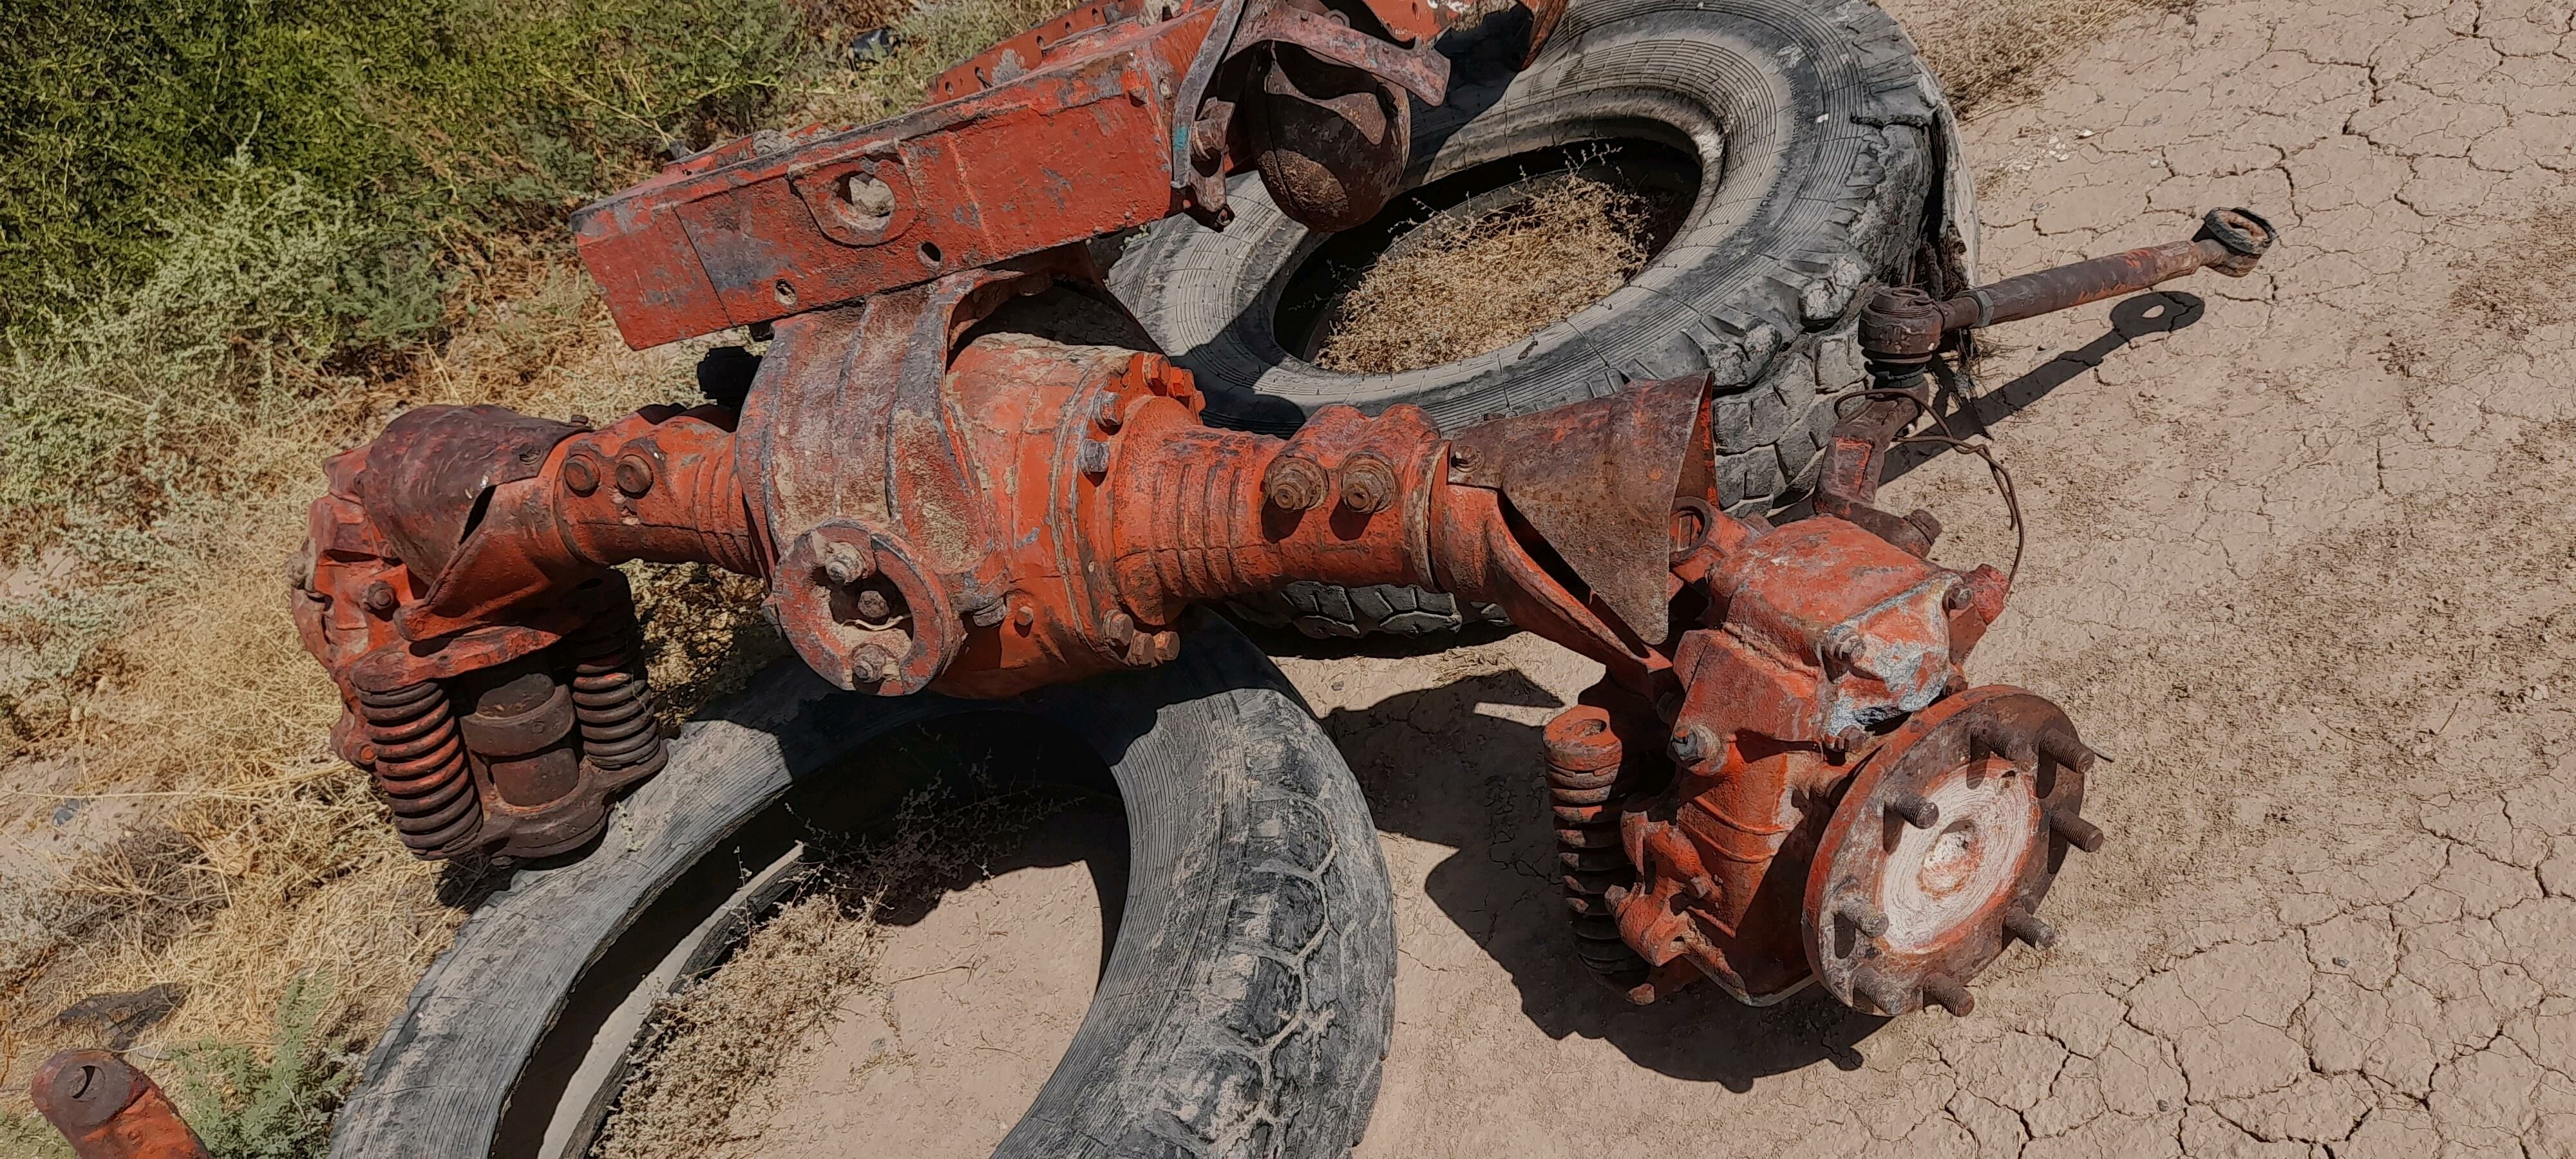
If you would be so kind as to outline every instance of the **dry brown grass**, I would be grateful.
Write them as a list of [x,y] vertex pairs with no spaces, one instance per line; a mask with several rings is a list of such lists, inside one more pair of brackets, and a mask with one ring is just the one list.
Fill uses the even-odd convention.
[[2117,23],[2144,12],[2189,12],[2195,0],[1963,0],[1934,8],[1904,22],[1959,115],[1965,117],[2030,98],[2057,73],[2058,62]]
[[[414,861],[395,838],[362,775],[326,751],[337,696],[298,643],[285,613],[280,563],[295,549],[323,457],[369,438],[395,410],[435,402],[497,403],[537,414],[615,416],[647,403],[695,400],[691,369],[706,340],[637,353],[618,340],[595,291],[559,237],[499,237],[450,253],[461,275],[445,296],[447,341],[400,366],[363,368],[376,379],[350,406],[318,420],[263,426],[229,449],[263,485],[243,489],[201,524],[155,528],[176,548],[141,617],[104,647],[30,734],[0,735],[0,754],[78,760],[78,795],[137,804],[136,836],[80,857],[50,882],[0,881],[1,899],[47,916],[44,944],[0,950],[0,1103],[21,1100],[25,1070],[66,1040],[48,1021],[61,1007],[87,995],[175,982],[189,997],[139,1044],[147,1058],[164,1045],[207,1039],[266,1046],[280,998],[295,977],[322,978],[330,996],[319,1021],[363,1049],[479,896],[475,872]],[[754,612],[758,584],[700,568],[632,567],[646,624],[648,664],[673,720],[730,691],[784,647]],[[799,94],[816,118],[876,115],[911,102],[935,68],[1055,9],[1037,0],[960,0],[916,11],[890,0],[815,0],[816,20],[857,25],[895,18],[909,41],[891,59],[855,70],[830,92]]]
[[1651,255],[1641,240],[1650,228],[1651,207],[1637,194],[1593,179],[1570,175],[1541,187],[1536,196],[1479,216],[1438,218],[1404,237],[1358,278],[1339,306],[1313,361],[1324,368],[1355,373],[1386,373],[1437,365],[1493,350],[1555,323],[1610,294],[1643,267]]
[[[0,999],[0,1019],[18,1038],[0,1070],[18,1070],[56,1044],[46,1018],[86,994],[174,982],[189,998],[145,1042],[263,1041],[284,988],[299,974],[328,978],[332,998],[323,1025],[371,1036],[450,937],[474,894],[473,872],[416,862],[394,837],[363,777],[326,750],[338,698],[293,635],[277,566],[299,543],[310,486],[247,496],[220,531],[229,545],[182,564],[188,571],[111,650],[79,716],[45,739],[41,750],[75,757],[95,797],[144,803],[142,836],[80,858],[48,890],[55,943],[29,956],[34,965]],[[377,392],[377,411],[431,402],[492,401],[544,414],[610,414],[693,394],[690,348],[635,354],[619,344],[585,278],[541,246],[494,257],[454,301],[456,338]],[[675,715],[727,690],[765,655],[739,582],[690,569],[638,569],[654,669]],[[253,452],[312,477],[321,457],[363,437],[377,419],[328,429],[264,431]]]
[[[875,975],[886,919],[985,876],[985,866],[1059,806],[1061,797],[1020,792],[956,803],[971,788],[943,781],[908,796],[879,836],[827,856],[798,895],[761,923],[724,963],[657,1007],[649,1035],[635,1056],[627,1083],[591,1154],[598,1159],[750,1159],[762,1153],[758,1138],[735,1138],[729,1123],[750,1090],[758,1090],[810,1035],[845,1007],[883,993],[886,983]],[[868,1065],[901,1062],[890,1055]]]

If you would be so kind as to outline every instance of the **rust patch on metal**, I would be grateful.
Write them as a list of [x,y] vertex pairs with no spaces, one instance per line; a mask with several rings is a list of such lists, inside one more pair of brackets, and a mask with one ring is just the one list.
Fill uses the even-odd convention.
[[112,1052],[101,1050],[65,1050],[45,1060],[31,1080],[30,1094],[38,1111],[68,1141],[77,1159],[207,1159],[208,1151],[155,1082]]

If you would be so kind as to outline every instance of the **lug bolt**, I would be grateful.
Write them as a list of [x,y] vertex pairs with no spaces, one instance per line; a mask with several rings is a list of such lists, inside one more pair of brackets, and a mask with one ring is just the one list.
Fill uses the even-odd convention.
[[2075,848],[2087,853],[2097,852],[2105,840],[2104,832],[2070,810],[2055,810],[2048,814],[2049,825],[2055,834],[2065,839]]
[[2040,749],[2043,753],[2061,766],[2073,769],[2080,774],[2089,774],[2096,762],[2096,754],[2074,739],[2054,734],[2046,734],[2041,737]]
[[1870,937],[1880,937],[1885,935],[1889,928],[1889,920],[1879,907],[1863,898],[1849,896],[1838,905],[1837,914],[1852,923],[1860,933]]
[[599,483],[599,478],[596,461],[586,455],[572,455],[566,459],[561,470],[561,478],[568,490],[577,495],[586,496],[594,493]]
[[1885,804],[1886,811],[1901,818],[1910,826],[1917,829],[1930,829],[1939,824],[1940,812],[1936,804],[1918,794],[1910,792],[1900,792],[1891,796]]
[[828,547],[825,563],[825,575],[835,584],[845,586],[859,582],[873,574],[873,562],[867,553],[863,553],[854,544],[836,543]]
[[1095,406],[1094,421],[1100,430],[1107,433],[1114,433],[1121,429],[1123,420],[1119,412],[1121,399],[1112,393],[1102,396]]
[[1398,484],[1392,468],[1383,458],[1366,451],[1350,456],[1343,465],[1340,498],[1344,506],[1363,514],[1371,514],[1384,510],[1392,501]]
[[1285,511],[1303,511],[1322,504],[1327,493],[1328,480],[1322,467],[1312,459],[1296,453],[1282,453],[1274,458],[1265,470],[1262,485],[1265,498],[1271,505]]
[[889,602],[883,592],[875,589],[868,589],[858,593],[855,600],[856,611],[864,619],[870,621],[882,621],[890,615],[892,610]]
[[1133,618],[1124,610],[1112,610],[1101,621],[1102,638],[1123,649],[1136,635]]
[[2003,917],[2003,928],[2010,935],[2038,949],[2049,949],[2057,939],[2057,933],[2051,925],[2022,907],[2007,907]]
[[1109,471],[1111,454],[1109,444],[1103,440],[1085,439],[1077,446],[1076,465],[1081,472],[1092,475],[1103,475]]
[[398,602],[396,594],[388,581],[378,580],[369,585],[362,594],[362,605],[366,610],[379,616],[388,615],[394,611]]
[[1922,977],[1920,984],[1923,995],[1932,1004],[1939,1006],[1955,1017],[1965,1017],[1972,1013],[1975,1007],[1974,995],[1947,974],[1929,973]]
[[629,453],[619,457],[614,468],[614,479],[618,490],[630,497],[641,497],[650,491],[654,482],[654,470],[650,461],[640,454]]
[[1154,658],[1157,663],[1166,663],[1176,658],[1180,651],[1180,637],[1176,631],[1167,630],[1154,634],[1153,639],[1153,650]]
[[1852,987],[1854,995],[1864,999],[1876,1007],[1879,1013],[1893,1017],[1912,1005],[1913,995],[1899,981],[1873,968],[1863,966],[1852,973]]

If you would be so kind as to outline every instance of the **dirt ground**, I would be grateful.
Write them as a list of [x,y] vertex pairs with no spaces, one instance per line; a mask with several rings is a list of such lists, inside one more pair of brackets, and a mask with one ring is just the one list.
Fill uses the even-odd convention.
[[[1397,888],[1399,1022],[1365,1155],[2189,1156],[2576,1156],[2576,415],[2563,353],[2576,337],[2576,17],[2566,4],[2221,3],[2128,23],[2071,62],[2073,80],[1966,127],[1982,186],[1986,277],[2186,234],[2205,206],[2250,205],[2287,230],[2259,275],[2215,278],[1998,332],[1979,410],[2018,483],[2032,538],[2010,616],[1981,647],[1971,673],[2058,697],[2112,762],[2095,774],[2088,810],[2112,842],[2062,875],[2045,911],[2064,936],[2047,954],[2017,948],[1981,979],[1974,1017],[1866,1018],[1811,994],[1759,1011],[1706,992],[1634,1009],[1592,981],[1567,951],[1538,779],[1538,725],[1597,675],[1592,665],[1526,636],[1422,659],[1283,659],[1369,789]],[[768,1156],[824,1155],[850,1136],[764,1130],[837,1105],[835,1123],[921,1155],[984,1155],[1042,1081],[1084,1005],[1094,900],[1079,862],[1008,872],[951,898],[928,922],[891,932],[887,996],[845,1011],[795,1058],[733,1121]],[[1952,528],[1946,561],[2000,560],[2010,549],[1981,467],[1953,455],[1894,485],[1891,504],[1931,506]]]

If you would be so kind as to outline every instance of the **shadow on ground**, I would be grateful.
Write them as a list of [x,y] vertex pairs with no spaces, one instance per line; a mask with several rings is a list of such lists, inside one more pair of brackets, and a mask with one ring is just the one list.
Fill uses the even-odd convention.
[[1572,1035],[1606,1040],[1638,1064],[1670,1076],[1747,1091],[1756,1079],[1825,1061],[1847,1071],[1863,1064],[1857,1045],[1888,1020],[1856,1013],[1811,989],[1765,1009],[1745,1006],[1710,988],[1683,993],[1652,1007],[1637,1007],[1591,974],[1572,953],[1562,894],[1551,873],[1553,842],[1544,811],[1539,728],[1479,712],[1488,704],[1553,709],[1561,702],[1520,673],[1507,671],[1395,696],[1364,710],[1335,711],[1324,724],[1355,765],[1381,830],[1456,849],[1427,875],[1427,896],[1509,974],[1527,1017],[1553,1039]]

